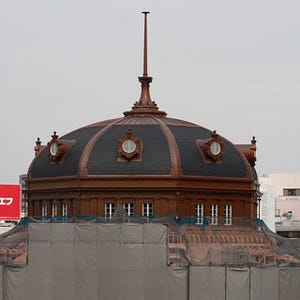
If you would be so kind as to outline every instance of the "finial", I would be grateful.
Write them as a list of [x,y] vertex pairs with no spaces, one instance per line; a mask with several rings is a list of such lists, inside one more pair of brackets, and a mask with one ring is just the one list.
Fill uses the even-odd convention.
[[42,148],[40,139],[39,136],[35,142],[35,144],[36,144],[34,148],[35,154],[36,157],[40,152]]
[[212,137],[217,137],[218,135],[216,130],[213,130],[213,132],[211,134]]
[[144,15],[144,51],[143,64],[144,62],[143,71],[143,76],[146,77],[148,76],[147,63],[148,58],[147,47],[147,15],[150,13],[147,11],[142,12]]
[[141,93],[139,101],[136,101],[133,106],[131,111],[124,112],[124,116],[131,115],[137,115],[135,114],[144,115],[166,115],[166,113],[158,110],[157,104],[151,100],[150,93],[150,84],[153,78],[148,76],[148,62],[147,29],[147,15],[151,12],[143,11],[144,17],[144,40],[143,63],[143,76],[138,78],[141,85]]
[[58,132],[54,131],[52,137],[51,135],[52,139],[56,140],[58,137],[57,133]]
[[253,136],[251,142],[251,148],[252,150],[256,150],[256,141],[255,136]]

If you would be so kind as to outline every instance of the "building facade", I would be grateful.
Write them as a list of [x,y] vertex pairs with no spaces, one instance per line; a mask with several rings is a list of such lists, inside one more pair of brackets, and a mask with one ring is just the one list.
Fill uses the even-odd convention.
[[286,237],[300,237],[300,173],[271,173],[259,179],[261,185],[261,189],[263,193],[262,199],[262,203],[270,209],[262,212],[262,218],[269,221],[266,222],[269,228]]
[[144,56],[143,76],[139,77],[141,92],[139,100],[134,103],[131,110],[124,112],[122,117],[103,121],[80,128],[61,137],[55,132],[44,146],[38,138],[34,151],[36,155],[28,171],[27,182],[28,215],[38,217],[75,216],[93,216],[98,215],[111,217],[118,206],[123,207],[130,216],[173,216],[177,218],[184,216],[200,218],[207,216],[216,224],[219,218],[227,219],[238,218],[256,218],[257,212],[258,183],[255,168],[256,141],[254,137],[248,144],[235,145],[214,130],[210,130],[190,122],[168,117],[166,112],[160,110],[150,96],[150,85],[152,78],[147,75],[147,40],[146,21],[147,13],[145,13]]

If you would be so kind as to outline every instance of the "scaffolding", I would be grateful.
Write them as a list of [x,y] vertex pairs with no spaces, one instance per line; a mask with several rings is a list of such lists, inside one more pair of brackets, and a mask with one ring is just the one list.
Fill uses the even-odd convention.
[[102,224],[125,223],[136,223],[140,224],[149,223],[160,223],[168,226],[168,265],[175,267],[198,266],[232,266],[236,267],[253,266],[300,266],[300,239],[290,239],[282,237],[269,230],[263,221],[240,218],[232,218],[229,223],[227,219],[218,218],[217,222],[208,217],[201,220],[191,217],[183,217],[179,218],[171,217],[132,217],[122,210],[117,210],[112,218],[107,218],[100,216],[64,217],[46,218],[30,218],[22,219],[20,223],[7,233],[0,235],[0,264],[14,266],[22,266],[26,265],[27,259],[27,231],[28,223],[98,223]]

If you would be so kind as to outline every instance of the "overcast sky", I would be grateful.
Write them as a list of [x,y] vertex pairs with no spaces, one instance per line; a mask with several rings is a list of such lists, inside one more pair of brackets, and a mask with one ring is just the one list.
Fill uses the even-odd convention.
[[217,132],[234,143],[250,143],[252,136],[257,138],[257,170],[260,175],[278,172],[299,172],[300,136],[300,0],[225,0],[206,1],[198,0],[162,0],[158,1],[132,0],[105,1],[95,0],[0,0],[0,95],[1,107],[0,130],[1,151],[0,160],[0,183],[18,183],[18,176],[26,172],[34,156],[34,142],[38,136],[46,145],[55,129],[60,136],[77,128],[99,121],[120,116],[139,98],[140,88],[137,78],[142,74],[142,51],[143,17],[140,11],[151,10],[148,20],[149,32],[149,58],[148,73],[152,76],[151,95],[161,109],[167,112],[168,116],[190,121]]

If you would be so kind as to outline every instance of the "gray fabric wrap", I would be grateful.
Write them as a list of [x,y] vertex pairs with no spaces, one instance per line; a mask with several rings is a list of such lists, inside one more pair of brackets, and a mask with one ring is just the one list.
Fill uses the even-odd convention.
[[217,299],[243,300],[270,299],[274,300],[285,299],[294,300],[299,299],[300,283],[300,267],[245,268],[192,266],[188,268],[171,268],[167,266],[167,226],[160,224],[133,224],[129,223],[115,224],[94,224],[33,223],[29,224],[28,265],[22,268],[14,268],[0,265],[0,300],[14,300],[18,299],[27,300],[75,300],[80,299],[111,300],[180,300]]
[[248,268],[227,268],[226,273],[226,299],[248,300],[249,300],[250,294],[249,286],[250,282],[250,277],[249,273],[250,273]]
[[190,267],[190,285],[189,289],[190,299],[197,300],[195,299],[212,300],[210,299],[219,300],[225,300],[225,268],[221,267]]
[[106,299],[122,300],[143,299],[147,300],[160,299],[174,299],[183,300],[187,299],[187,290],[188,274],[186,270],[179,271],[168,268],[167,263],[167,226],[160,224],[73,224],[69,223],[61,224],[57,223],[35,224],[29,224],[28,265],[23,268],[15,268],[1,267],[1,300],[11,300],[20,299],[24,300],[81,299]]

